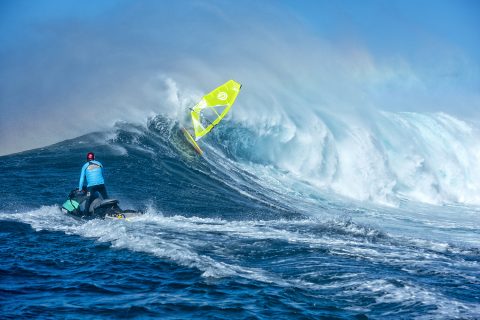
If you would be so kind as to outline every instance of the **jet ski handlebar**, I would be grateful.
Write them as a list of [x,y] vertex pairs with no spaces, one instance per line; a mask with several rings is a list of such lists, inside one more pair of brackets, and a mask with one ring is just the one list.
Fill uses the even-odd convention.
[[70,199],[74,198],[79,195],[82,195],[86,193],[86,190],[84,189],[81,190],[77,189],[73,189],[69,194],[68,198]]

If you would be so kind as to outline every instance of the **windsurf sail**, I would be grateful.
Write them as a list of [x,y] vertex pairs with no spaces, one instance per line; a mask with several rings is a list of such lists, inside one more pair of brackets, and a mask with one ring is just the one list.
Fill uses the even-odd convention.
[[229,80],[206,95],[192,108],[191,113],[195,137],[195,141],[197,141],[208,133],[226,116],[233,104],[241,88],[241,84],[233,80]]

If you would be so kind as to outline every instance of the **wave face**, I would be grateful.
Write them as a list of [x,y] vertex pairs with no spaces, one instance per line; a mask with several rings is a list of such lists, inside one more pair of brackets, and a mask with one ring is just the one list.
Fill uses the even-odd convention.
[[[43,148],[1,157],[0,229],[1,289],[5,302],[0,307],[1,314],[10,317],[41,314],[69,318],[72,314],[90,317],[115,316],[183,318],[315,318],[324,317],[357,318],[478,318],[480,314],[478,297],[480,261],[479,257],[478,208],[459,203],[476,203],[476,130],[470,125],[445,114],[379,113],[375,119],[346,121],[320,112],[299,127],[292,119],[258,126],[236,120],[224,121],[202,143],[206,156],[199,158],[184,140],[178,122],[164,116],[151,117],[146,126],[118,123],[111,131],[94,133]],[[108,193],[120,199],[122,207],[143,209],[147,214],[127,221],[77,221],[62,214],[59,206],[76,183],[85,153],[93,149],[105,167]],[[453,205],[433,206],[427,203],[449,203]]]

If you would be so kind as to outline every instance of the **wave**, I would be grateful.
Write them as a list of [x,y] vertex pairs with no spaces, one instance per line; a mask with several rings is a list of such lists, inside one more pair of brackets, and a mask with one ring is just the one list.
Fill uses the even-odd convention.
[[[147,176],[149,171],[158,173],[160,181],[173,185],[177,175],[212,189],[207,192],[198,194],[198,199],[204,199],[216,189],[221,193],[234,193],[251,200],[256,204],[285,212],[306,212],[321,209],[327,203],[339,203],[351,200],[397,207],[406,201],[410,201],[437,205],[454,204],[479,205],[480,201],[480,135],[475,125],[446,114],[375,112],[370,111],[367,117],[345,117],[319,112],[310,114],[308,121],[299,123],[285,115],[285,121],[259,123],[243,121],[233,116],[214,129],[211,134],[200,141],[206,151],[204,158],[197,158],[185,142],[180,132],[180,123],[173,116],[159,115],[149,119],[146,126],[119,121],[110,132],[94,133],[60,143],[42,150],[79,153],[95,147],[105,149],[104,155],[121,156],[108,161],[135,161]],[[175,170],[166,176],[164,168]]]
[[[341,202],[349,199],[397,207],[406,201],[439,205],[454,204],[479,205],[480,201],[480,137],[479,131],[475,125],[446,114],[375,112],[369,111],[365,117],[342,117],[322,112],[311,113],[306,122],[297,123],[286,115],[284,121],[259,123],[239,120],[233,116],[214,129],[210,135],[200,141],[207,151],[202,159],[194,156],[179,131],[180,124],[176,119],[166,115],[158,115],[149,119],[146,126],[130,124],[126,122],[117,123],[110,133],[88,135],[92,145],[105,144],[114,155],[127,156],[132,152],[143,162],[153,158],[167,159],[179,167],[175,174],[191,175],[201,183],[212,182],[231,190],[258,203],[292,212],[309,210],[311,206],[320,207],[326,202]],[[156,171],[162,164],[154,162],[144,164]],[[73,143],[69,141],[57,145],[61,148]],[[292,206],[291,202],[299,202],[303,205]]]
[[[145,126],[123,122],[117,124],[111,132],[94,133],[44,148],[3,157],[0,164],[2,185],[10,186],[11,195],[0,200],[0,220],[16,222],[4,227],[16,229],[22,224],[29,224],[35,231],[60,232],[62,244],[64,234],[88,238],[118,250],[150,255],[162,263],[173,264],[172,270],[184,268],[204,279],[229,282],[235,281],[249,285],[294,291],[317,300],[368,313],[388,306],[388,316],[407,313],[427,317],[478,317],[479,310],[473,299],[478,282],[474,274],[479,265],[477,229],[471,227],[480,217],[473,206],[450,205],[436,208],[405,199],[416,199],[405,191],[422,189],[414,185],[409,188],[406,177],[398,174],[400,165],[392,162],[393,156],[417,152],[426,157],[441,150],[445,156],[464,145],[466,156],[474,149],[466,149],[476,135],[473,126],[444,114],[435,115],[380,113],[374,121],[358,119],[356,123],[320,114],[314,121],[323,139],[316,140],[307,128],[290,125],[288,135],[280,124],[257,126],[232,118],[216,128],[202,142],[205,157],[198,157],[184,139],[176,119],[161,115],[151,118]],[[72,183],[77,181],[79,165],[88,150],[94,150],[105,165],[109,193],[120,199],[123,208],[144,208],[147,214],[125,221],[102,220],[78,221],[62,214],[59,207]],[[341,191],[361,187],[363,183],[376,184],[366,191],[372,201],[403,201],[401,207],[389,207],[360,203],[364,198]],[[357,179],[354,171],[343,169],[354,164],[364,166],[370,174]],[[437,173],[434,160],[449,165],[447,160],[436,157],[430,160],[431,170],[418,171],[425,175]],[[385,181],[403,178],[405,187],[397,182],[383,192],[379,191]],[[439,179],[446,194],[450,185]],[[308,158],[316,154],[322,155],[309,162]],[[463,290],[451,292],[460,284]],[[429,132],[440,132],[441,139]]]
[[291,121],[272,125],[266,124],[253,126],[240,122],[229,122],[213,134],[210,145],[227,157],[243,164],[273,168],[278,171],[276,175],[288,176],[290,184],[303,182],[325,192],[330,192],[353,199],[397,206],[405,200],[434,204],[462,203],[476,205],[480,203],[480,170],[478,166],[480,155],[479,131],[474,125],[444,113],[427,114],[417,113],[369,112],[369,119],[344,119],[330,115],[313,115],[307,122],[296,125]]

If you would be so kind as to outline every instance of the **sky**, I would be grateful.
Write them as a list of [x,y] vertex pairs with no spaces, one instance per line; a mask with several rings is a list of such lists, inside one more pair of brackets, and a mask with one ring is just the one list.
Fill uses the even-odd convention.
[[[236,2],[221,0],[210,1],[188,0],[181,1],[125,0],[80,1],[76,0],[0,0],[0,156],[43,146],[91,132],[111,128],[116,121],[144,122],[150,116],[163,112],[172,117],[179,117],[182,109],[206,91],[231,78],[240,79],[246,89],[243,111],[234,116],[243,121],[279,121],[282,114],[291,113],[300,105],[310,104],[319,109],[347,113],[361,113],[370,108],[398,112],[445,112],[461,118],[478,119],[480,115],[480,3],[474,0],[334,1],[265,0]],[[257,113],[255,119],[248,120],[253,111]]]

